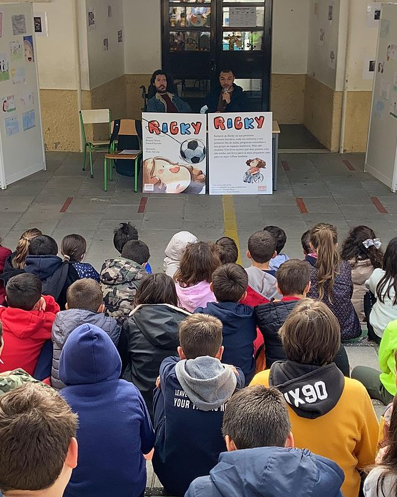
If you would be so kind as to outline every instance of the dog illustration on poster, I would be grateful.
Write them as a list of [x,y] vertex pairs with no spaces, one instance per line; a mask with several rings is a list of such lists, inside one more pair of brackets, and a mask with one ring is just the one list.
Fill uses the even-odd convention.
[[143,164],[143,183],[145,192],[178,194],[182,193],[191,194],[199,194],[205,186],[206,177],[202,170],[189,165],[174,163],[168,159],[161,157],[147,158]]
[[246,161],[246,165],[250,168],[245,173],[243,179],[244,183],[261,183],[264,181],[264,177],[262,173],[261,174],[261,169],[266,169],[266,163],[264,160],[257,158]]

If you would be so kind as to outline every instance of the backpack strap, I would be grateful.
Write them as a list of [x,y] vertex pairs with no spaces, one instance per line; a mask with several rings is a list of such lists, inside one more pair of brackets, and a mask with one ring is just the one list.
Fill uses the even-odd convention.
[[121,120],[119,119],[114,121],[113,130],[110,138],[109,149],[110,147],[117,137],[119,133],[120,129],[120,124]]

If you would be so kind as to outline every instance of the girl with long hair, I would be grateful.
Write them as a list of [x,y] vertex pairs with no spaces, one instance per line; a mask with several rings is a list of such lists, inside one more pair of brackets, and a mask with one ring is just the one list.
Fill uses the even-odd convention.
[[216,246],[211,243],[199,242],[188,245],[182,257],[179,268],[175,274],[174,279],[176,283],[176,289],[180,306],[190,312],[192,312],[199,307],[206,307],[207,303],[217,301],[210,287],[213,273],[221,264]]
[[177,307],[178,299],[174,282],[171,277],[165,274],[160,273],[146,276],[142,281],[135,296],[134,303],[135,307],[124,323],[121,340],[125,344],[119,343],[119,350],[126,365],[123,375],[124,379],[133,383],[140,391],[146,403],[151,417],[153,409],[153,391],[162,361],[167,357],[175,355],[179,342],[179,324],[190,314]]
[[72,234],[64,237],[61,243],[61,253],[64,258],[64,260],[72,264],[76,270],[80,278],[89,278],[93,279],[99,283],[100,281],[100,275],[91,264],[83,262],[87,249],[87,244],[85,238],[77,234]]
[[367,288],[375,295],[377,300],[373,306],[369,317],[369,321],[377,337],[382,338],[384,331],[390,322],[397,319],[397,236],[389,242],[383,260],[383,269],[379,268],[375,269],[371,276],[366,283]]
[[9,258],[5,266],[5,271],[12,269],[24,269],[27,255],[28,255],[30,242],[35,238],[42,235],[42,231],[36,228],[32,228],[23,232],[19,240],[17,245],[16,250]]
[[308,297],[323,301],[330,309],[338,319],[341,330],[341,336],[342,340],[349,340],[361,336],[361,328],[359,320],[352,303],[351,299],[353,292],[353,287],[350,264],[346,261],[342,260],[339,254],[338,247],[337,229],[332,225],[324,223],[319,223],[311,230],[310,237],[310,242],[314,257],[310,258],[311,272],[311,287],[308,294]]
[[348,235],[343,244],[341,252],[341,257],[344,261],[348,261],[351,267],[352,273],[353,291],[352,302],[361,323],[365,321],[364,306],[364,297],[367,291],[365,283],[370,277],[376,268],[382,268],[383,260],[383,252],[381,248],[381,243],[372,229],[366,226],[360,225],[350,230]]

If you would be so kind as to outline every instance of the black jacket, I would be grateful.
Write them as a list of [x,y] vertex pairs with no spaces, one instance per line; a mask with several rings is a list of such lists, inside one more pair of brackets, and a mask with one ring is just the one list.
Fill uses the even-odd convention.
[[257,324],[264,338],[265,345],[266,365],[267,368],[271,366],[275,361],[286,360],[286,356],[278,332],[290,313],[299,301],[298,300],[272,302],[260,305],[255,308],[257,320]]
[[153,413],[153,391],[162,361],[168,357],[176,355],[179,344],[179,323],[191,314],[183,310],[166,304],[159,304],[155,305],[139,305],[123,323],[123,331],[127,339],[129,361],[123,375],[124,379],[133,383],[140,391],[145,401],[151,417]]
[[[244,112],[248,111],[247,104],[247,99],[246,95],[241,87],[233,84],[234,90],[231,94],[231,101],[229,105],[227,105],[225,112]],[[206,104],[208,107],[208,113],[213,113],[217,112],[220,95],[222,89],[220,85],[211,92],[206,96]]]

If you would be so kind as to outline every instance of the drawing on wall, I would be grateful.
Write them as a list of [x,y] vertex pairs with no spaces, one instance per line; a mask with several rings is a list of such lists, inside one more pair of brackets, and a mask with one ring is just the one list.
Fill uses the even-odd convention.
[[32,109],[34,106],[35,101],[34,96],[34,92],[30,90],[26,90],[21,93],[20,101],[21,103],[22,110],[25,111]]
[[103,41],[103,49],[104,51],[108,51],[109,49],[109,42],[108,38],[105,38]]
[[382,79],[381,81],[380,90],[380,95],[383,99],[388,100],[389,100],[390,96],[390,82],[386,80]]
[[10,79],[9,66],[9,62],[7,54],[3,53],[1,54],[0,55],[0,81],[6,81]]
[[375,105],[375,116],[381,118],[383,115],[383,111],[384,113],[385,106],[384,102],[378,100]]
[[34,28],[36,36],[44,36],[48,37],[48,29],[47,14],[45,13],[36,13],[34,17]]
[[397,45],[395,44],[389,44],[387,49],[386,60],[389,61],[390,59],[397,60]]
[[23,128],[24,132],[36,126],[36,121],[35,110],[31,110],[22,114]]
[[123,41],[123,30],[119,30],[118,33],[118,43],[122,43]]
[[325,30],[324,28],[320,28],[319,41],[319,46],[323,46],[324,45],[325,37]]
[[88,29],[91,31],[96,29],[95,14],[95,12],[93,11],[89,11],[88,14]]
[[23,37],[24,43],[24,47],[25,61],[31,63],[35,62],[34,46],[33,37],[34,36],[28,35],[30,36],[25,36]]
[[6,136],[9,137],[17,134],[20,132],[20,128],[19,121],[17,116],[12,116],[14,117],[9,117],[5,118],[5,126]]
[[369,58],[364,60],[363,65],[363,70],[362,79],[366,80],[370,80],[373,79],[376,67],[376,60],[372,59]]
[[331,24],[333,20],[333,5],[329,5],[328,8],[328,20]]
[[372,2],[367,4],[367,27],[378,27],[381,15],[381,3],[379,2]]
[[380,38],[386,38],[388,35],[389,34],[390,22],[391,21],[383,19],[381,20],[380,31]]
[[13,61],[22,60],[23,56],[22,45],[21,41],[17,40],[19,41],[11,41],[9,45],[10,45],[10,60]]
[[389,113],[392,117],[397,119],[397,101],[395,100],[394,100],[391,105],[389,109]]
[[10,96],[3,97],[2,100],[2,109],[3,113],[8,113],[13,112],[16,110],[15,99],[14,95],[8,95]]
[[12,23],[13,35],[21,35],[26,34],[26,22],[25,15],[21,14],[19,15],[13,15],[12,18]]
[[330,50],[329,55],[329,59],[328,64],[330,68],[335,69],[336,69],[336,51],[334,50]]
[[397,72],[394,73],[393,84],[393,90],[396,91],[397,91]]
[[108,18],[111,18],[112,16],[112,7],[110,4],[108,7]]
[[25,68],[23,67],[17,67],[19,68],[15,68],[11,69],[11,76],[13,84],[24,84],[26,81],[25,72]]
[[378,63],[378,73],[379,73],[383,74],[384,73],[385,63],[384,61]]

